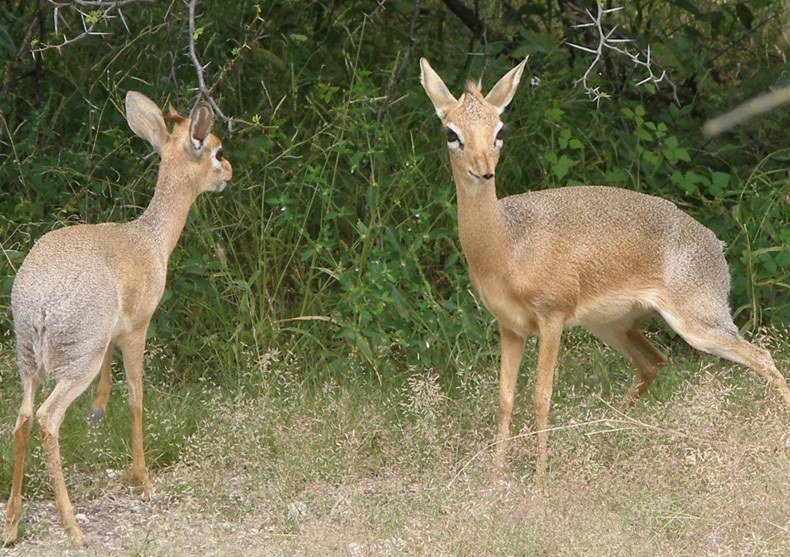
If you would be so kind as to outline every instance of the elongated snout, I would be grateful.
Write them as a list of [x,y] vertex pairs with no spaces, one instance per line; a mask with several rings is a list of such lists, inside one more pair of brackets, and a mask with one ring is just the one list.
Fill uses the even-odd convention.
[[495,170],[497,162],[497,158],[493,153],[483,152],[474,157],[472,167],[469,172],[474,178],[485,181],[488,181],[493,179],[495,175]]

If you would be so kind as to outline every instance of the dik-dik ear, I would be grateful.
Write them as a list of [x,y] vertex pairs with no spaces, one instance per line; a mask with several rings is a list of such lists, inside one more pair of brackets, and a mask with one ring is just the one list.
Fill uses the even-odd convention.
[[198,151],[202,150],[213,125],[214,116],[211,108],[206,102],[198,102],[192,110],[190,117],[190,137],[193,148]]
[[512,99],[519,83],[526,63],[528,59],[528,56],[520,63],[499,80],[499,81],[490,91],[486,97],[486,101],[490,103],[497,111],[500,116]]
[[443,120],[449,110],[458,104],[457,100],[450,92],[440,77],[431,67],[425,58],[421,58],[420,61],[421,70],[420,81],[424,89],[435,108],[437,116]]
[[127,121],[132,131],[141,138],[149,142],[160,155],[164,146],[168,142],[169,134],[161,110],[156,104],[143,94],[135,91],[128,91],[125,101]]

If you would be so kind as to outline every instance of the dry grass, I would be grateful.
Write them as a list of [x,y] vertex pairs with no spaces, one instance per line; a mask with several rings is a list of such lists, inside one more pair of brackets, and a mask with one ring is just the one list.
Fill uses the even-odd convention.
[[[153,474],[158,493],[151,503],[142,503],[113,477],[69,470],[77,512],[82,514],[89,547],[72,555],[338,555],[361,556],[412,555],[787,555],[790,544],[790,434],[787,411],[755,380],[717,360],[705,360],[693,381],[683,381],[666,401],[647,400],[626,417],[613,411],[593,393],[567,387],[554,411],[548,492],[543,496],[532,488],[534,440],[528,426],[523,427],[511,450],[511,473],[505,481],[491,485],[488,478],[495,413],[496,384],[493,375],[463,385],[449,397],[433,370],[416,371],[400,389],[355,391],[329,380],[315,393],[300,390],[296,375],[282,374],[258,395],[230,398],[219,390],[207,397],[210,423],[184,442],[177,464]],[[23,540],[14,548],[0,551],[0,555],[61,555],[68,550],[48,494],[43,490],[28,502],[23,519]],[[528,424],[526,386],[521,386],[517,424]],[[683,365],[701,366],[698,359]]]

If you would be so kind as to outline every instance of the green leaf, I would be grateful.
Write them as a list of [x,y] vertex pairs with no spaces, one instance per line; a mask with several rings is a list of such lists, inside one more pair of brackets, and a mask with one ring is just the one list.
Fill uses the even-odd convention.
[[679,148],[675,150],[674,149],[674,154],[677,159],[686,162],[690,162],[691,160],[687,150],[683,148]]
[[654,138],[653,137],[650,133],[650,132],[643,128],[637,128],[635,131],[636,136],[641,140],[643,141],[652,142]]
[[548,120],[557,122],[561,120],[564,113],[562,109],[554,107],[556,108],[549,108],[545,109],[544,114]]
[[738,18],[743,25],[748,29],[752,28],[753,19],[753,15],[751,11],[747,5],[743,2],[738,2],[735,6],[735,11]]
[[12,54],[16,52],[16,48],[13,41],[4,26],[0,26],[0,46],[7,51]]
[[283,70],[284,66],[283,61],[281,57],[275,54],[272,51],[262,48],[255,47],[253,51],[254,55],[259,58],[266,61],[275,66]]
[[571,159],[565,155],[562,155],[557,162],[553,166],[552,170],[556,178],[559,180],[566,176],[570,168],[578,162]]
[[571,131],[568,128],[561,130],[558,141],[560,148],[564,149],[567,148],[569,140],[571,135]]
[[684,10],[696,17],[699,18],[703,15],[697,7],[693,1],[687,0],[675,0],[674,4],[675,6]]
[[718,195],[722,194],[728,188],[731,178],[730,174],[722,172],[714,171],[711,176],[711,193]]
[[85,22],[88,26],[92,26],[99,22],[102,16],[102,12],[98,10],[94,10],[85,14]]

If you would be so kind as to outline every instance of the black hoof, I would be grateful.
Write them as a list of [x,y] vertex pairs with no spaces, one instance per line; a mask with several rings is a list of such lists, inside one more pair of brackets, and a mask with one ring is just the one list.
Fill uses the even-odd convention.
[[104,415],[104,410],[98,409],[91,409],[89,413],[90,420],[92,425],[95,426],[101,421]]

